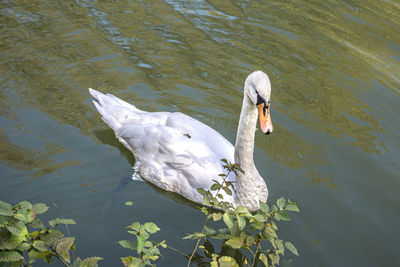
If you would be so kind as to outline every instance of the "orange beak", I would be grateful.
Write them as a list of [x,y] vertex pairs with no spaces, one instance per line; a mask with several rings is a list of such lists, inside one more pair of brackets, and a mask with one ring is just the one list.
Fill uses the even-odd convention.
[[262,104],[257,105],[257,107],[259,115],[260,125],[262,132],[266,134],[270,134],[273,130],[273,127],[270,115],[270,109],[269,105],[267,108],[265,105],[265,103],[260,103]]

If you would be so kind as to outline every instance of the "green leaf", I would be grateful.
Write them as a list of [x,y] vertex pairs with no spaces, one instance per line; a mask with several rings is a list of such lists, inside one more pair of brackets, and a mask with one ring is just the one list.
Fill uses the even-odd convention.
[[4,227],[9,224],[12,218],[13,217],[0,215],[0,227]]
[[131,201],[126,201],[125,204],[127,206],[132,206],[133,204],[133,202]]
[[246,207],[242,206],[238,206],[235,210],[236,214],[237,213],[249,214],[250,213],[248,209]]
[[139,232],[138,231],[137,236],[139,236],[145,240],[147,240],[150,236],[150,235],[146,230],[143,224],[142,226],[141,224]]
[[20,202],[16,205],[16,206],[23,210],[32,210],[33,208],[32,204],[29,202],[25,200]]
[[6,227],[8,231],[15,235],[20,236],[26,236],[24,235],[28,234],[28,230],[25,224],[21,221],[18,221],[12,225]]
[[140,259],[135,257],[129,256],[127,257],[121,258],[121,260],[125,267],[136,267],[141,266],[141,262],[142,263]]
[[76,224],[76,223],[73,219],[69,219],[59,218],[59,217],[55,219],[49,221],[50,226],[53,228],[55,228],[57,225],[62,224],[66,224],[64,225],[71,224]]
[[144,225],[145,230],[149,233],[152,234],[153,234],[159,231],[160,229],[155,223],[151,222],[146,222]]
[[240,166],[238,163],[235,163],[234,166],[234,168],[238,170],[243,174],[245,174],[245,172]]
[[42,260],[49,264],[52,264],[52,256],[53,256],[51,252],[48,250],[41,252],[36,255],[36,258],[42,258]]
[[154,261],[158,259],[160,257],[156,255],[145,255],[147,254],[143,255],[143,260],[146,260],[144,261],[148,260],[152,260]]
[[198,193],[199,193],[204,196],[205,194],[206,196],[207,192],[205,189],[201,188],[197,188]]
[[227,195],[232,196],[232,191],[227,187],[222,187],[222,188],[225,192]]
[[232,229],[234,225],[233,221],[230,214],[227,212],[225,212],[223,216],[223,218],[224,222],[229,229]]
[[278,237],[275,230],[271,228],[266,228],[264,232],[266,236],[274,238],[277,238]]
[[45,213],[49,208],[46,204],[42,203],[38,203],[33,205],[33,209],[36,213],[36,215]]
[[49,250],[46,248],[48,247],[46,247],[44,242],[40,240],[35,240],[37,241],[34,241],[32,246],[38,250],[42,252],[45,251]]
[[271,263],[274,265],[279,264],[280,257],[278,257],[280,256],[272,253],[270,253],[269,255],[268,253],[268,257],[271,259]]
[[218,259],[219,265],[221,267],[237,267],[239,266],[236,262],[234,258],[227,256],[223,256]]
[[201,210],[203,214],[208,215],[209,211],[207,208],[208,207],[202,207]]
[[219,190],[222,186],[219,184],[213,184],[210,189],[214,191],[215,191]]
[[130,249],[136,251],[137,249],[137,242],[135,242],[128,240],[122,240],[118,241],[118,242],[122,247]]
[[276,241],[275,239],[275,244],[277,247],[277,253],[284,255],[284,248],[283,241],[279,239],[277,239]]
[[36,216],[32,209],[21,209],[19,210],[18,210],[16,214],[13,215],[13,217],[24,222],[24,223],[28,223],[32,221],[35,217]]
[[37,257],[40,253],[39,251],[35,249],[31,249],[30,251],[29,249],[28,255],[29,261],[28,261],[30,264],[35,262],[38,258]]
[[203,196],[203,205],[208,206],[212,205],[211,204],[211,198],[206,194],[204,195]]
[[20,244],[16,249],[22,251],[29,250],[31,247],[32,246],[28,243],[24,242]]
[[153,243],[150,241],[145,241],[144,247],[147,248],[153,247]]
[[135,222],[130,225],[125,228],[131,229],[137,231],[141,230],[140,229],[140,225],[141,226],[139,222]]
[[56,245],[55,244],[57,254],[61,255],[62,258],[68,263],[70,263],[70,256],[69,251],[71,248],[74,242],[75,238],[73,237],[65,237],[58,241]]
[[142,251],[143,250],[146,239],[141,236],[137,236],[137,243],[138,241],[137,248],[137,252],[139,255]]
[[264,266],[268,267],[268,259],[266,255],[262,253],[260,253],[259,258],[259,259],[264,265]]
[[100,257],[88,257],[90,258],[85,258],[79,266],[80,267],[95,267],[99,266],[97,264],[97,262],[104,259]]
[[0,200],[0,215],[7,216],[13,216],[13,212],[12,208],[13,208],[11,204],[8,203]]
[[274,218],[279,221],[281,220],[286,221],[290,221],[290,217],[287,215],[286,211],[282,210],[283,211],[280,211],[274,215]]
[[246,241],[246,245],[249,247],[253,245],[255,241],[254,237],[250,235],[250,236],[247,237]]
[[295,246],[290,242],[285,242],[285,247],[294,254],[294,255],[299,256],[298,252]]
[[246,219],[242,216],[238,214],[236,214],[236,216],[238,224],[239,230],[243,230],[245,228],[246,224]]
[[156,247],[150,247],[146,252],[145,254],[150,255],[160,255],[160,252],[158,248]]
[[34,228],[43,229],[45,228],[45,226],[41,220],[37,217],[36,217],[29,223],[28,224],[28,225]]
[[286,202],[285,198],[282,197],[278,199],[276,203],[277,203],[278,208],[282,209],[284,206],[285,208]]
[[7,249],[9,250],[14,249],[19,246],[22,242],[26,240],[26,237],[21,235],[15,235],[11,233],[6,229],[4,228],[0,228],[0,250]]
[[222,219],[223,213],[219,212],[215,213],[214,214],[213,212],[212,217],[214,221],[220,221],[218,220]]
[[266,222],[268,218],[267,217],[262,215],[262,214],[257,213],[253,218],[258,222]]
[[212,235],[216,233],[217,231],[205,225],[204,227],[204,231],[205,235]]
[[165,240],[162,241],[158,244],[161,245],[163,248],[167,248],[168,247]]
[[182,239],[196,239],[205,237],[205,234],[204,233],[194,232],[196,233],[189,234],[183,237]]
[[71,267],[81,267],[82,260],[78,257],[76,257],[73,261],[71,265]]
[[299,210],[296,203],[294,202],[290,202],[292,201],[288,200],[288,205],[287,203],[286,210],[288,211],[292,211],[299,212]]
[[276,225],[275,222],[271,221],[271,225],[270,223],[271,227],[275,230],[279,230],[278,229]]
[[267,214],[268,214],[269,210],[270,210],[268,204],[260,201],[260,203],[259,201],[261,211],[262,211]]
[[30,233],[29,232],[29,236],[32,238],[36,239],[40,234],[40,232],[38,231],[34,231]]
[[244,243],[242,238],[236,236],[231,238],[226,241],[225,240],[225,244],[235,249],[239,249],[243,246],[243,242]]
[[64,236],[62,232],[55,230],[51,230],[51,229],[47,232],[41,235],[41,240],[43,240],[46,245],[51,245],[55,243],[59,240]]
[[23,259],[23,256],[19,253],[15,251],[0,251],[0,262],[12,262],[19,261]]
[[212,254],[212,262],[210,264],[211,267],[219,267],[219,265],[217,259],[218,255],[216,254]]

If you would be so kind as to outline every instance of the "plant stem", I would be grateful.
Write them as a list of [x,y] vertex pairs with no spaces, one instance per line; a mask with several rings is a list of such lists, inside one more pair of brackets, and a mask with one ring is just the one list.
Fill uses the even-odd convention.
[[259,251],[260,246],[261,242],[261,241],[260,239],[257,243],[257,247],[255,253],[253,254],[254,256],[253,265],[252,265],[253,267],[256,266],[257,258],[256,258]]
[[255,253],[252,251],[250,247],[249,246],[248,250],[253,256],[254,257],[255,257]]
[[[192,253],[189,258],[188,262],[187,267],[189,267],[192,259],[195,253],[196,252],[200,242],[203,237],[202,237],[198,239],[196,243],[195,247]],[[209,218],[207,215],[206,218],[202,228],[202,232],[200,232],[204,234],[204,230],[206,225]]]
[[[229,175],[232,171],[230,170],[229,169],[227,173],[222,179],[222,180],[221,186],[217,191],[215,195],[216,199],[217,198],[220,191],[222,187],[226,186],[226,180]],[[189,267],[192,259],[194,255],[198,248],[200,242],[203,237],[200,238],[199,237],[196,243],[195,247],[193,251],[189,257],[189,258],[188,262],[187,267]],[[209,218],[207,214],[206,217],[206,218],[202,228],[202,232],[200,233],[204,234],[205,227],[207,223]],[[219,202],[215,203],[213,203],[215,207],[218,207]]]
[[63,263],[65,266],[70,267],[70,265],[63,260],[58,254],[53,252],[52,250],[47,250],[51,252],[50,253]]
[[190,256],[185,253],[169,245],[167,245],[167,248],[180,254],[186,257],[186,258],[190,258],[188,257]]

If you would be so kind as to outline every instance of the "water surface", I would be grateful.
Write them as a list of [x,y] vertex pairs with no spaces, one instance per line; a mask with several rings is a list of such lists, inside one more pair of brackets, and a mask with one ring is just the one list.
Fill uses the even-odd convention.
[[[44,202],[52,207],[45,217],[50,218],[63,215],[78,222],[69,229],[77,239],[78,254],[82,257],[97,255],[105,258],[100,266],[117,266],[120,257],[131,253],[115,243],[128,237],[123,227],[134,221],[156,221],[162,230],[157,238],[168,240],[171,245],[184,250],[194,244],[181,238],[186,233],[200,230],[203,215],[186,202],[141,182],[124,183],[124,177],[131,174],[134,157],[120,145],[94,109],[87,88],[92,87],[118,96],[147,111],[177,111],[185,113],[213,127],[234,144],[241,103],[244,79],[252,70],[261,69],[269,75],[272,85],[272,114],[274,133],[268,137],[256,132],[255,158],[258,169],[268,184],[271,202],[282,196],[298,201],[301,211],[292,222],[281,224],[281,237],[294,242],[302,256],[292,258],[292,266],[395,266],[400,264],[397,247],[400,241],[400,222],[398,190],[400,186],[399,98],[400,92],[400,5],[395,1],[295,1],[291,3],[256,1],[38,1],[4,1],[0,2],[0,151],[0,199],[14,203],[25,199],[34,202]],[[167,251],[159,266],[182,266],[186,259]],[[134,202],[133,207],[123,205],[128,199]]]

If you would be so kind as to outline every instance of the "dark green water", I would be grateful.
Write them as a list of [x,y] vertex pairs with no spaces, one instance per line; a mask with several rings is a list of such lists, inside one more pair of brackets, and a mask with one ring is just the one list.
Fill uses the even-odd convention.
[[[290,266],[399,266],[400,220],[400,134],[400,5],[398,1],[273,1],[10,1],[0,1],[0,199],[14,203],[25,199],[34,202],[44,202],[52,207],[45,218],[51,218],[62,215],[77,220],[77,225],[70,227],[71,234],[77,237],[78,254],[82,257],[97,255],[106,258],[100,266],[119,266],[119,257],[129,255],[130,251],[120,248],[116,241],[127,238],[124,227],[134,221],[155,221],[163,231],[156,237],[188,252],[195,243],[180,238],[186,233],[200,230],[203,220],[201,212],[142,182],[132,182],[120,187],[121,180],[132,173],[133,156],[120,145],[94,109],[87,88],[91,87],[114,94],[135,104],[142,109],[152,111],[179,111],[192,116],[213,127],[233,143],[242,102],[242,88],[245,77],[254,70],[261,69],[269,75],[272,83],[272,117],[275,132],[269,136],[256,133],[255,163],[268,184],[271,202],[283,195],[298,202],[302,213],[293,216],[293,222],[280,224],[281,237],[295,242],[301,255],[292,259]],[[183,266],[186,259],[167,251],[159,266]],[[123,205],[128,199],[134,202],[133,207]]]

